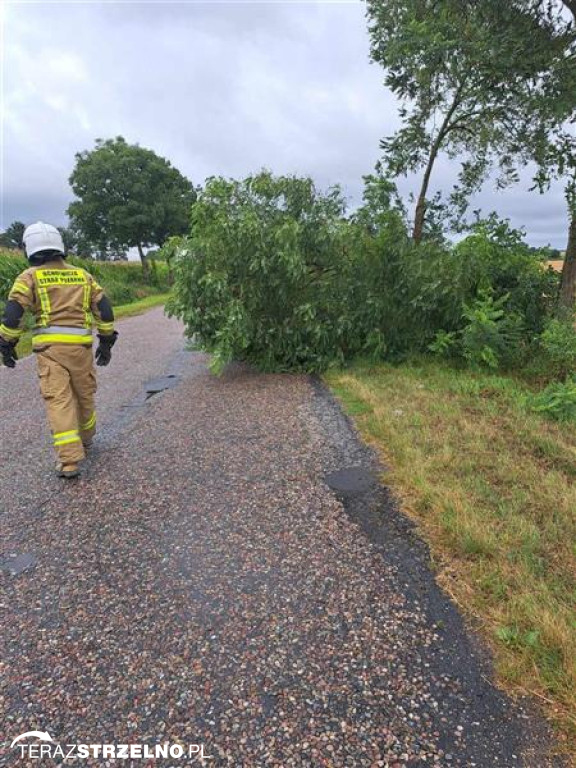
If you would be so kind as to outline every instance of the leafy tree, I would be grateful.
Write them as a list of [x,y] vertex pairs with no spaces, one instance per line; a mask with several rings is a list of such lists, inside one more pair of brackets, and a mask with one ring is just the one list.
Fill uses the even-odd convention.
[[70,252],[78,253],[78,243],[79,245],[78,235],[75,230],[70,228],[61,226],[57,228],[62,237],[66,255]]
[[0,236],[0,246],[10,248],[22,248],[23,244],[23,236],[25,229],[25,224],[19,221],[13,221],[8,227]]
[[82,258],[103,261],[114,261],[127,260],[127,256],[125,252],[114,247],[106,248],[98,248],[88,241],[82,232],[73,226],[70,227],[57,227],[62,236],[66,254],[72,253]]
[[166,241],[158,253],[158,256],[166,261],[168,272],[168,281],[171,286],[174,281],[174,265],[177,258],[182,249],[186,247],[184,238],[180,236],[173,236]]
[[386,162],[393,176],[423,169],[423,174],[414,217],[413,238],[417,243],[423,238],[428,202],[428,190],[435,163],[443,151],[451,158],[462,156],[458,183],[451,200],[463,211],[470,194],[479,187],[492,165],[497,164],[502,182],[516,178],[516,157],[529,155],[520,138],[526,121],[526,105],[564,49],[565,41],[553,18],[536,17],[520,2],[503,2],[499,0],[367,0],[372,59],[386,69],[385,83],[402,102],[400,113],[403,125],[396,134],[382,141]]
[[69,181],[78,200],[69,205],[68,211],[72,224],[98,254],[122,253],[131,247],[137,247],[144,269],[149,270],[143,249],[152,245],[160,245],[170,236],[184,233],[187,229],[190,207],[196,196],[193,185],[165,159],[157,155],[153,151],[129,144],[121,137],[111,140],[96,140],[96,149],[77,154],[75,167]]
[[322,195],[310,178],[279,176],[264,171],[241,181],[213,178],[208,180],[192,210],[190,237],[173,242],[162,252],[167,256],[170,249],[175,263],[175,287],[170,311],[184,321],[188,335],[213,355],[213,366],[216,371],[231,359],[247,360],[266,370],[319,370],[343,359],[348,345],[357,339],[351,332],[345,275],[354,257],[343,245],[348,223],[343,219],[344,203],[339,188],[332,188]]
[[374,174],[370,174],[363,177],[364,185],[362,205],[357,209],[351,218],[352,221],[359,225],[373,235],[384,229],[388,229],[391,224],[395,225],[401,238],[405,233],[405,226],[406,212],[395,184],[386,177],[381,163],[377,163]]

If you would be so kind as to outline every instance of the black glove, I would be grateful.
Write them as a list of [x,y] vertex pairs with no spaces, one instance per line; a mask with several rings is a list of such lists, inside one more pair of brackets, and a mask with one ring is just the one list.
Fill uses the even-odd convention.
[[0,336],[0,355],[2,356],[3,364],[10,368],[14,368],[16,363],[17,357],[16,348],[17,341],[8,342]]
[[115,343],[118,335],[118,331],[114,331],[113,334],[104,336],[98,333],[99,345],[95,353],[96,361],[97,366],[107,366],[111,359],[111,349]]

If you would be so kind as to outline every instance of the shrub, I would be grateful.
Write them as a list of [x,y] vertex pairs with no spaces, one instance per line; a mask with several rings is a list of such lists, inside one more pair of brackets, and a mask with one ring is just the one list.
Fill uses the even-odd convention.
[[461,344],[462,356],[474,367],[486,367],[495,369],[517,356],[522,336],[522,322],[519,316],[505,310],[509,298],[508,294],[495,300],[491,290],[482,290],[476,300],[472,304],[464,306],[463,315],[466,323],[461,332]]
[[5,301],[16,277],[28,266],[27,260],[17,251],[6,250],[2,249],[0,252],[0,305]]
[[442,291],[445,316],[443,327],[447,330],[453,330],[452,323],[459,325],[461,308],[489,290],[496,302],[506,296],[505,311],[521,319],[527,335],[541,332],[555,306],[559,279],[557,274],[545,269],[543,263],[543,253],[531,250],[520,238],[520,233],[509,229],[506,222],[478,221],[473,229],[473,233],[454,246],[445,257],[445,267],[439,274]]
[[458,331],[438,331],[432,343],[428,344],[428,350],[438,355],[446,357],[452,356],[464,358],[472,368],[487,368],[496,369],[503,365],[518,364],[521,356],[527,347],[523,340],[524,331],[521,317],[507,310],[508,295],[495,299],[491,290],[481,290],[479,295],[472,303],[464,305],[462,313],[464,324]]
[[[352,278],[361,285],[356,289],[362,313],[370,315],[372,329],[361,325],[371,338],[384,338],[387,356],[395,356],[431,348],[444,354],[462,354],[465,346],[471,353],[471,344],[478,351],[481,336],[498,331],[498,360],[507,365],[521,363],[533,337],[541,332],[554,307],[559,276],[544,269],[541,254],[530,250],[504,222],[479,222],[470,236],[451,247],[429,241],[415,247],[389,213],[386,225],[375,232],[365,229],[362,235],[356,234],[357,263],[361,266],[363,274]],[[482,300],[489,294],[503,313],[489,332],[488,318],[483,318]]]
[[457,337],[455,332],[448,332],[441,330],[436,333],[434,340],[428,346],[428,350],[437,355],[444,357],[448,357],[453,354],[457,343]]
[[576,330],[572,321],[556,319],[550,319],[539,339],[540,353],[540,363],[550,377],[561,379],[576,371]]
[[189,337],[195,335],[200,345],[214,354],[214,366],[217,370],[232,358],[247,360],[266,370],[319,370],[345,358],[350,339],[351,321],[348,309],[348,277],[354,256],[346,249],[345,223],[342,219],[344,205],[338,188],[320,195],[309,178],[279,177],[264,172],[240,182],[216,178],[210,179],[193,208],[191,233],[176,258],[174,296],[168,311],[184,319]]
[[556,382],[552,383],[544,390],[531,398],[529,404],[534,411],[538,412],[547,417],[559,421],[576,421],[576,381],[571,379],[564,382]]

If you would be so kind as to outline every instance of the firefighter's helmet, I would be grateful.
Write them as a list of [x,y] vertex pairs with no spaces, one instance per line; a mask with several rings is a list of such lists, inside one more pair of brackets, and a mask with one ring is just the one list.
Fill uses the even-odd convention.
[[61,235],[57,228],[49,224],[39,221],[28,226],[25,230],[23,236],[23,241],[25,246],[26,254],[29,260],[42,252],[56,252],[63,256],[65,252],[63,240]]

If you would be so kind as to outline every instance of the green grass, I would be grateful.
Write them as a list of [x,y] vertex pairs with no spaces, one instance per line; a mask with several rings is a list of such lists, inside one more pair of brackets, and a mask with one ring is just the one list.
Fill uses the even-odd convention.
[[[169,292],[147,296],[131,303],[114,307],[115,318],[118,319],[129,317],[141,314],[157,306],[164,305],[170,296]],[[32,336],[30,332],[25,332],[21,338],[17,347],[17,353],[19,358],[23,358],[32,353]]]
[[576,729],[576,432],[573,424],[550,422],[526,407],[532,393],[528,384],[507,377],[459,370],[435,362],[421,361],[398,366],[360,363],[350,369],[326,374],[326,380],[356,422],[363,436],[378,449],[390,471],[385,478],[402,500],[405,511],[418,521],[421,534],[429,542],[440,582],[469,616],[473,616],[493,646],[498,678],[508,689],[533,692],[544,701],[562,736],[575,743]]
[[116,307],[114,309],[116,319],[134,316],[141,314],[152,308],[165,304],[171,295],[170,293],[163,293],[161,294],[151,295],[134,302]]

